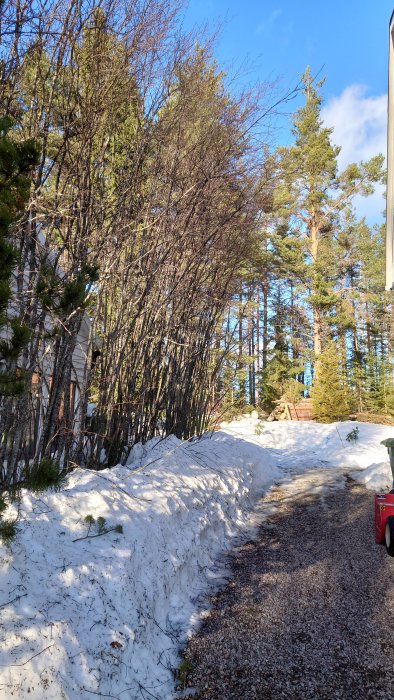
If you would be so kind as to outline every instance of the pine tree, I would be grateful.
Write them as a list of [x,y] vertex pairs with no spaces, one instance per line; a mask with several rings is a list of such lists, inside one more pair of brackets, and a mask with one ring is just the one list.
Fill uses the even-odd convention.
[[348,418],[351,408],[351,398],[344,375],[340,357],[337,350],[335,343],[331,341],[327,346],[320,356],[320,361],[314,385],[311,393],[313,404],[314,415],[319,422],[329,422]]
[[12,241],[12,225],[21,215],[28,199],[30,186],[30,175],[37,158],[37,152],[35,144],[31,140],[19,143],[12,140],[9,136],[9,132],[12,126],[12,121],[8,118],[0,118],[0,339],[0,394],[11,395],[16,395],[24,391],[24,385],[23,378],[18,371],[17,362],[20,355],[29,338],[29,330],[18,316],[12,313],[12,273],[17,263],[18,252]]
[[[17,262],[17,250],[12,241],[12,225],[22,214],[29,195],[30,183],[29,177],[37,157],[36,147],[32,141],[16,143],[8,136],[13,121],[4,117],[0,119],[0,339],[0,396],[18,395],[25,390],[24,379],[18,369],[18,359],[29,338],[29,330],[18,316],[12,313],[12,274]],[[4,519],[4,513],[8,505],[4,497],[4,493],[0,493],[0,538],[5,544],[9,543],[16,534],[16,522]]]
[[333,253],[335,237],[340,230],[342,213],[350,206],[356,194],[369,195],[373,190],[373,183],[380,181],[382,177],[383,156],[378,156],[365,163],[349,165],[340,175],[337,171],[337,160],[340,150],[331,143],[332,129],[325,127],[321,115],[322,100],[321,89],[324,81],[316,82],[308,68],[303,77],[305,104],[296,112],[293,123],[294,146],[279,149],[282,171],[282,183],[276,194],[276,203],[279,215],[287,219],[290,225],[304,242],[304,251],[307,268],[304,283],[308,291],[307,302],[312,313],[313,325],[314,355],[318,358],[329,335],[330,318],[335,312],[339,296],[335,287],[337,272]]

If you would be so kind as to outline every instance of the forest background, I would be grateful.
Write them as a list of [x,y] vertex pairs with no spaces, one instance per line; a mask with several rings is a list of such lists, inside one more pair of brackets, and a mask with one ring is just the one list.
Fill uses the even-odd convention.
[[[2,0],[0,32],[0,317],[1,339],[0,454],[2,490],[28,483],[54,483],[75,464],[98,468],[125,461],[132,445],[159,434],[192,439],[224,417],[255,408],[268,412],[282,396],[295,403],[312,390],[316,415],[322,420],[344,418],[353,413],[394,415],[392,296],[384,292],[384,225],[371,227],[354,212],[355,197],[369,195],[384,179],[382,155],[338,172],[339,151],[321,117],[324,86],[308,68],[300,83],[284,93],[278,85],[266,83],[240,90],[214,61],[212,42],[182,29],[180,5],[162,0]],[[78,333],[86,315],[91,322],[86,370],[75,411],[71,405],[72,358]],[[292,143],[275,149],[270,138],[272,121],[301,92],[303,103],[293,116]],[[49,396],[44,395],[44,361],[52,366]],[[40,433],[32,454],[32,428],[39,413]]]

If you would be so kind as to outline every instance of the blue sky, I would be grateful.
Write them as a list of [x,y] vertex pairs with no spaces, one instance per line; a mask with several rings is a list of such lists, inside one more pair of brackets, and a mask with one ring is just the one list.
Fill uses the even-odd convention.
[[[248,83],[254,80],[273,80],[278,78],[284,89],[297,83],[306,66],[310,65],[314,74],[320,72],[327,78],[324,90],[326,100],[323,115],[328,125],[334,127],[334,142],[342,147],[339,166],[355,160],[366,159],[379,152],[385,152],[386,134],[386,117],[388,24],[394,5],[384,0],[328,0],[324,3],[310,0],[259,0],[190,0],[185,13],[185,26],[208,23],[213,28],[222,25],[216,46],[215,53],[220,65],[231,71],[247,63],[250,68],[238,80]],[[380,192],[366,202],[359,203],[357,210],[371,221],[381,222],[384,203]],[[284,123],[278,135],[279,142],[286,143],[289,139],[289,132]]]

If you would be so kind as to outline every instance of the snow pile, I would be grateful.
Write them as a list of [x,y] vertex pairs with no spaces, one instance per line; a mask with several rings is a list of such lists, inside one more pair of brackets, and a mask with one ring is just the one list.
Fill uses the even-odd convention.
[[[338,467],[343,468],[356,480],[365,484],[368,488],[378,491],[391,487],[392,479],[388,457],[387,448],[379,443],[388,437],[394,437],[394,426],[364,423],[352,421],[328,424],[320,424],[313,422],[287,422],[257,423],[261,428],[261,434],[256,437],[256,420],[251,417],[240,421],[235,421],[223,427],[229,434],[258,442],[259,446],[268,448],[272,456],[276,456],[278,466],[299,473],[309,469]],[[349,442],[346,437],[358,427],[358,439],[354,442]]]
[[[174,437],[132,452],[133,464],[95,473],[77,469],[71,476],[67,488],[59,494],[24,495],[21,511],[22,520],[19,533],[10,551],[2,548],[3,564],[0,578],[2,639],[0,657],[0,697],[79,700],[101,694],[131,698],[172,697],[174,686],[171,668],[176,666],[179,647],[193,621],[198,598],[208,585],[224,574],[215,563],[232,539],[248,526],[248,515],[260,493],[281,475],[268,451],[222,432],[194,443],[183,443]],[[105,518],[107,528],[122,524],[123,534],[113,532],[97,537],[72,541],[87,534],[89,525],[83,519],[88,515]],[[93,525],[89,534],[98,534]]]
[[[255,521],[250,516],[260,496],[274,481],[287,480],[312,468],[358,470],[355,475],[370,487],[382,489],[391,481],[386,452],[380,441],[394,433],[391,427],[358,423],[360,439],[355,444],[347,443],[346,436],[358,424],[260,423],[254,416],[224,426],[222,431],[187,444],[173,437],[134,449],[126,466],[96,473],[78,469],[70,477],[67,488],[59,493],[45,493],[39,497],[25,492],[21,506],[21,525],[11,549],[1,548],[3,563],[0,576],[0,698],[60,699],[73,700],[98,697],[170,699],[176,697],[173,670],[177,664],[179,650],[189,630],[197,623],[203,594],[222,580],[225,572],[221,555],[249,532]],[[108,530],[120,524],[124,532],[98,533],[97,518],[105,518]],[[87,515],[93,516],[95,523],[84,522]]]

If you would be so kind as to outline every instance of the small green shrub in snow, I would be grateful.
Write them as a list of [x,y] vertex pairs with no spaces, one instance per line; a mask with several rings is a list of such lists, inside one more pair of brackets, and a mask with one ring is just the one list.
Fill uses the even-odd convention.
[[35,493],[40,493],[49,490],[60,491],[65,484],[66,478],[66,473],[62,471],[58,463],[50,458],[44,457],[39,463],[34,465],[26,481],[25,486]]
[[[4,514],[8,506],[4,496],[0,496],[0,540],[4,545],[9,546],[14,538],[17,532],[17,517],[13,520],[4,520]],[[6,497],[11,498],[8,493]]]
[[16,520],[3,520],[3,513],[7,510],[8,505],[4,499],[4,497],[0,497],[0,539],[4,545],[9,546],[11,542],[14,538],[16,534],[17,530],[16,524]]
[[357,441],[359,438],[359,429],[360,428],[356,427],[350,431],[346,437],[346,439],[349,443],[353,443]]
[[9,546],[13,540],[17,532],[17,528],[16,521],[0,521],[0,538],[4,545]]
[[184,659],[181,663],[178,670],[178,675],[180,683],[184,686],[186,684],[188,677],[192,671],[193,670],[193,666],[190,660],[188,659]]
[[258,436],[262,434],[264,430],[264,424],[263,422],[259,420],[258,423],[257,423],[254,431],[257,436],[258,434]]

